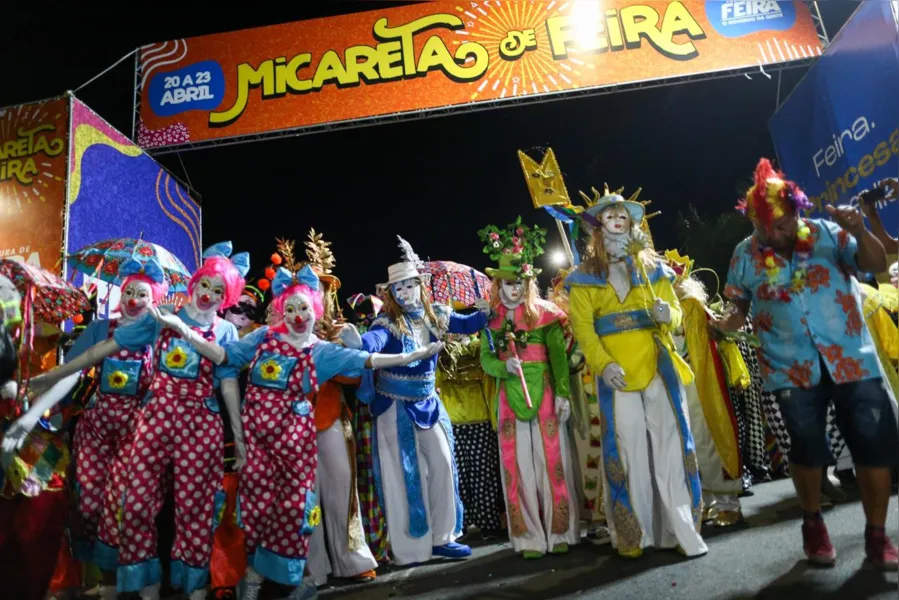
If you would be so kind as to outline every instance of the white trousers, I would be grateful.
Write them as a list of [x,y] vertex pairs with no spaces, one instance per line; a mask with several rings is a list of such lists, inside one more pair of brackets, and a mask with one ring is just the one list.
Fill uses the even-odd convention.
[[715,444],[712,434],[705,416],[695,384],[691,383],[686,388],[686,399],[689,412],[690,427],[693,434],[700,473],[704,504],[707,508],[713,501],[719,510],[736,512],[740,510],[741,506],[738,495],[742,492],[742,478],[728,479],[725,475],[723,464]]
[[[636,392],[615,391],[614,403],[616,438],[621,459],[627,478],[630,501],[642,530],[641,547],[672,548],[679,545],[689,557],[705,554],[709,550],[693,524],[690,492],[687,486],[681,438],[676,418],[668,392],[660,375],[656,374],[646,389]],[[610,495],[605,493],[606,511],[613,547],[618,547]]]
[[351,494],[355,495],[358,522],[361,527],[361,512],[359,506],[357,490],[354,489],[348,452],[341,421],[337,421],[328,429],[317,434],[318,454],[318,463],[316,479],[316,490],[323,513],[323,525],[315,528],[310,541],[307,565],[314,583],[319,586],[325,584],[329,574],[343,578],[352,577],[377,568],[377,563],[364,539],[360,547],[350,553],[348,535],[348,516]]
[[[518,498],[527,533],[520,537],[509,535],[515,552],[533,551],[545,554],[556,545],[566,543],[572,546],[580,541],[580,515],[578,509],[578,498],[574,481],[569,439],[566,430],[559,431],[560,449],[569,499],[569,518],[568,529],[565,534],[552,534],[553,499],[539,422],[536,417],[530,421],[516,420],[516,460],[518,468]],[[508,495],[503,481],[504,499]],[[509,532],[513,527],[509,520]],[[507,519],[510,512],[507,508]]]
[[396,410],[405,410],[394,402],[389,409],[378,417],[376,426],[385,514],[394,563],[400,565],[425,562],[431,559],[433,547],[445,545],[457,539],[454,531],[456,523],[452,457],[447,435],[439,421],[431,429],[423,430],[415,427],[415,438],[417,450],[417,467],[419,471],[424,505],[426,509],[429,529],[422,538],[414,538],[409,535],[408,506],[404,474],[401,462],[396,422]]

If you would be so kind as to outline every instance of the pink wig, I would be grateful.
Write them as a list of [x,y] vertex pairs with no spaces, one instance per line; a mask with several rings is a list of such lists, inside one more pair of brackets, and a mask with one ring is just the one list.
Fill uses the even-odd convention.
[[[168,282],[164,280],[160,284],[144,274],[137,273],[127,276],[121,283],[120,287],[123,291],[131,282],[143,282],[148,284],[151,289],[152,299],[151,297],[152,304],[157,304],[167,296],[169,287]],[[121,307],[121,301],[118,306],[113,310],[120,311]]]
[[[324,313],[323,297],[321,292],[313,289],[304,284],[293,284],[285,290],[273,300],[272,305],[277,314],[283,319],[284,309],[284,305],[287,299],[291,296],[300,293],[304,294],[311,300],[313,310],[316,320],[320,320]],[[277,331],[286,332],[286,325],[282,322],[274,328]]]
[[203,264],[192,276],[188,283],[188,295],[192,296],[196,283],[204,276],[210,277],[219,276],[223,279],[225,286],[224,299],[220,309],[226,309],[237,304],[245,284],[244,278],[228,258],[213,256],[205,260]]

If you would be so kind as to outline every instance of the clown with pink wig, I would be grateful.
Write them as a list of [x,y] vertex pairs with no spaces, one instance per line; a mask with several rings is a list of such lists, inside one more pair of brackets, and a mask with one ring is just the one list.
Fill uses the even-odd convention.
[[313,332],[315,323],[324,313],[320,280],[308,264],[299,269],[290,261],[276,273],[272,283],[273,305],[280,324],[258,329],[240,340],[225,346],[227,355],[221,388],[227,403],[235,403],[239,397],[237,374],[248,363],[250,371],[242,417],[247,437],[246,463],[241,472],[240,511],[245,534],[248,566],[240,597],[244,600],[257,599],[264,578],[284,585],[303,586],[290,597],[315,598],[315,587],[303,579],[311,533],[321,522],[321,511],[315,491],[317,453],[313,403],[319,384],[339,375],[359,377],[363,370],[405,365],[432,356],[440,351],[442,343],[433,343],[406,354],[385,355],[351,349],[319,339]]
[[[203,253],[204,263],[188,282],[189,303],[172,315],[150,305],[146,314],[129,325],[116,327],[110,339],[99,342],[56,371],[66,375],[92,365],[124,348],[133,351],[152,345],[155,365],[147,403],[140,417],[125,480],[126,489],[120,531],[117,580],[118,592],[139,592],[142,600],[158,599],[162,572],[157,553],[156,519],[164,500],[163,477],[171,465],[174,471],[176,534],[171,556],[171,584],[191,595],[191,599],[204,598],[212,546],[215,498],[223,476],[223,429],[215,394],[219,378],[215,368],[226,359],[221,344],[239,339],[234,325],[218,317],[215,311],[227,309],[238,301],[250,263],[246,252],[231,257],[231,242],[218,243]],[[227,405],[232,424],[238,461],[243,458],[243,437],[236,404]]]
[[[76,553],[81,560],[95,563],[101,570],[115,573],[119,540],[118,512],[125,490],[125,469],[134,442],[141,405],[149,389],[154,374],[153,347],[147,344],[138,348],[120,348],[102,360],[98,376],[100,386],[77,424],[74,440],[78,489],[79,537],[76,541]],[[121,290],[120,317],[108,320],[94,320],[79,337],[65,357],[71,362],[99,343],[112,339],[116,330],[131,325],[147,313],[148,309],[166,296],[168,287],[162,268],[155,259],[143,260],[132,258],[121,265],[119,272]],[[47,410],[67,396],[63,394],[46,394],[13,425],[4,438],[4,446],[19,447]],[[31,388],[40,388],[65,379],[71,381],[70,389],[77,383],[79,372],[66,377],[60,368],[32,379]],[[114,586],[104,593],[114,598]]]

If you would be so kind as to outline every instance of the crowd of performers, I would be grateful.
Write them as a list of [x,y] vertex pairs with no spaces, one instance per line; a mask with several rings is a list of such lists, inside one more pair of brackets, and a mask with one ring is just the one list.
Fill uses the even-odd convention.
[[[740,499],[752,483],[790,470],[803,509],[802,544],[810,561],[831,565],[836,558],[821,513],[821,494],[839,496],[825,474],[833,463],[843,485],[858,484],[866,512],[866,558],[877,567],[897,568],[897,552],[883,530],[898,452],[896,282],[877,288],[863,275],[888,272],[885,245],[896,243],[881,230],[873,235],[856,208],[829,206],[830,221],[800,216],[809,203],[798,187],[762,160],[741,206],[755,230],[734,252],[725,290],[727,305],[714,301],[694,273],[692,260],[676,251],[657,253],[647,228],[644,204],[608,190],[594,192],[576,212],[586,234],[580,265],[560,272],[543,299],[536,280],[546,232],[516,221],[504,228],[489,225],[478,233],[495,266],[485,269],[492,282],[472,301],[451,306],[430,303],[429,278],[408,242],[375,294],[352,296],[349,322],[337,302],[338,280],[328,243],[312,231],[305,261],[294,256],[294,243],[280,240],[265,279],[248,286],[249,257],[220,242],[206,251],[181,307],[166,307],[166,276],[155,260],[136,257],[119,266],[121,301],[115,318],[92,320],[67,350],[64,363],[18,385],[15,331],[22,303],[9,281],[0,281],[4,326],[0,347],[4,398],[29,398],[27,411],[5,410],[0,508],[0,561],[5,566],[4,593],[22,600],[59,596],[91,574],[104,599],[127,593],[146,600],[160,598],[164,577],[191,597],[259,598],[264,581],[287,587],[291,599],[312,599],[329,577],[371,582],[380,564],[415,565],[437,558],[465,559],[472,550],[461,542],[476,529],[484,539],[507,534],[515,551],[528,560],[566,553],[583,539],[610,544],[623,559],[638,559],[649,546],[696,558],[709,552],[700,532],[703,523],[725,527],[742,522]],[[83,400],[75,426],[48,426],[47,414]]]

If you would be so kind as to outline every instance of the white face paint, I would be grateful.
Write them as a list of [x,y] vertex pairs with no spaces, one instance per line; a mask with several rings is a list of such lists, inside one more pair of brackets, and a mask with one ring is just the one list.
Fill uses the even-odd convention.
[[500,299],[507,308],[515,308],[523,299],[524,289],[525,285],[524,281],[520,279],[514,280],[508,280],[502,279],[500,289]]
[[222,277],[217,275],[213,276],[202,276],[195,286],[191,298],[191,303],[200,313],[208,313],[217,311],[223,303],[225,294],[225,284]]
[[407,279],[391,285],[391,289],[394,298],[399,306],[405,311],[414,309],[421,305],[421,284],[419,280],[414,278]]
[[599,219],[602,225],[604,231],[613,234],[623,234],[630,231],[631,223],[630,215],[625,208],[618,206],[613,206],[606,209],[599,215]]
[[316,320],[313,305],[311,299],[305,294],[299,292],[288,297],[284,302],[283,321],[287,328],[289,336],[301,339],[306,339],[312,334]]
[[122,291],[120,303],[120,308],[122,313],[126,318],[133,319],[137,318],[144,314],[149,306],[153,303],[152,289],[149,283],[142,281],[131,281]]

